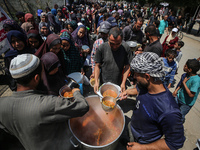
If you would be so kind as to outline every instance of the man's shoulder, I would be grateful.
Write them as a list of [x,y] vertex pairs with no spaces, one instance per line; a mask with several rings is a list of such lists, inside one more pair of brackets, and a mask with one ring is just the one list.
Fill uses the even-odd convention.
[[152,96],[153,102],[151,103],[155,105],[154,106],[155,108],[159,108],[162,112],[162,113],[166,113],[173,109],[173,110],[177,110],[176,109],[178,110],[178,107],[177,103],[175,101],[174,97],[173,97],[171,92],[170,91],[166,89],[166,91],[164,92],[162,92]]
[[108,42],[105,42],[101,44],[98,48],[99,49],[107,49],[109,45]]
[[128,44],[124,41],[122,41],[122,45],[126,50],[130,50],[130,48]]
[[130,30],[131,31],[133,27],[133,24],[127,26],[122,30],[125,31]]
[[149,47],[158,49],[162,49],[162,45],[159,40],[158,40],[154,42],[150,44],[149,43]]

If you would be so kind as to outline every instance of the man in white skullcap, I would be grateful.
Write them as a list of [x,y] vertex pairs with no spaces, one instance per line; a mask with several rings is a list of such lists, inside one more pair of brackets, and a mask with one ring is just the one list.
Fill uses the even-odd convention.
[[152,52],[145,52],[135,56],[131,63],[131,67],[134,71],[134,77],[137,81],[137,87],[132,89],[127,90],[120,95],[124,100],[128,95],[137,95],[136,102],[136,107],[133,111],[131,121],[128,126],[130,141],[127,146],[127,150],[151,149],[160,150],[164,150],[168,149],[175,150],[181,148],[183,145],[185,140],[184,133],[183,125],[181,119],[181,114],[178,106],[172,94],[162,83],[161,79],[165,74],[165,69],[163,61],[159,57],[158,55]]
[[22,54],[12,59],[9,70],[12,77],[16,80],[17,84],[17,91],[8,97],[0,97],[0,127],[8,132],[13,135],[17,137],[25,149],[34,150],[42,150],[46,149],[51,150],[71,150],[69,140],[71,136],[68,127],[67,120],[74,117],[79,117],[85,114],[89,109],[88,104],[84,98],[80,93],[80,89],[71,87],[73,95],[75,99],[73,102],[67,100],[68,99],[51,95],[45,95],[37,91],[39,85],[41,81],[41,75],[42,67],[39,58],[34,55],[30,54]]

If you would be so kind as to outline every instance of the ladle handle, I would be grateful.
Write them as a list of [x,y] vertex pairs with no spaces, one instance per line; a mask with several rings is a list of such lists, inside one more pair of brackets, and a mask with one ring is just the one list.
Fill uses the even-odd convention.
[[97,91],[97,95],[102,98],[103,98],[103,97],[99,91]]
[[73,140],[71,139],[75,137],[71,136],[70,138],[70,142],[76,149],[79,145],[80,144],[76,144],[78,145],[74,144]]

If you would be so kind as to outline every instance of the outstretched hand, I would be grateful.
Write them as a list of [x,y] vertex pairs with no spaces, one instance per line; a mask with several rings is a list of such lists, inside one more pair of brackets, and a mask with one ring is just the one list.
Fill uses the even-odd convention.
[[121,93],[120,94],[119,96],[121,98],[118,100],[122,100],[127,99],[127,92],[125,91]]

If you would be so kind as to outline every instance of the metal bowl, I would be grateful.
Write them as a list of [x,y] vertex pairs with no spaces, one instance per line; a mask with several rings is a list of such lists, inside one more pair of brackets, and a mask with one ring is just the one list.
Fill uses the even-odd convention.
[[92,87],[94,87],[95,83],[95,78],[91,78],[90,81],[91,88]]
[[[103,110],[108,112],[113,110],[116,106],[116,98],[114,98],[110,96],[107,96],[103,98],[101,103],[102,105]],[[107,101],[112,103],[115,105],[111,106],[105,105],[106,100]]]
[[127,41],[126,43],[128,44],[131,50],[132,52],[133,50],[133,52],[137,50],[137,48],[141,47],[142,45],[139,43],[132,41]]
[[70,86],[69,88],[68,85],[64,85],[59,91],[59,93],[60,97],[65,98],[66,98],[71,101],[75,100],[74,99],[74,97],[64,97],[64,93],[66,92],[70,92],[71,90]]

